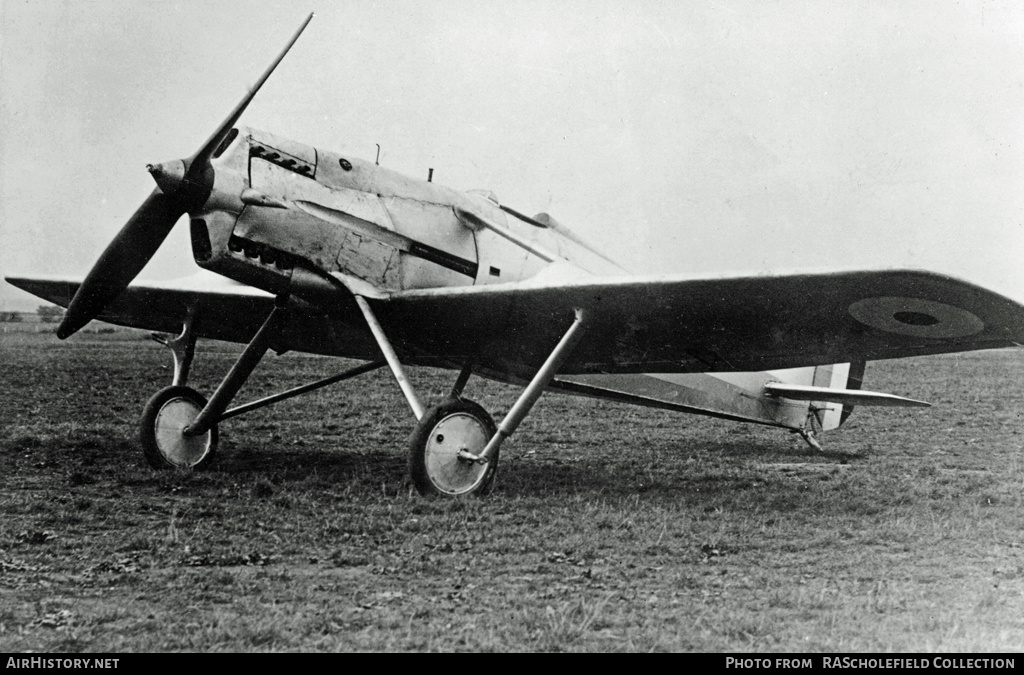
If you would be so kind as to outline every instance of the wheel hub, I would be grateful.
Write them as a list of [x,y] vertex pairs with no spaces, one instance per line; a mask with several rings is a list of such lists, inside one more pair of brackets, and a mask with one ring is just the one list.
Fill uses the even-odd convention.
[[157,414],[155,422],[155,438],[158,449],[168,462],[178,467],[189,467],[198,464],[209,452],[211,441],[211,431],[195,436],[186,436],[183,432],[196,418],[201,410],[194,402],[183,398],[175,398],[164,404]]
[[431,433],[425,448],[425,462],[428,476],[437,489],[445,494],[454,495],[471,492],[486,478],[488,470],[487,463],[480,463],[474,460],[490,440],[487,429],[482,422],[472,415],[460,412],[446,416],[436,424]]

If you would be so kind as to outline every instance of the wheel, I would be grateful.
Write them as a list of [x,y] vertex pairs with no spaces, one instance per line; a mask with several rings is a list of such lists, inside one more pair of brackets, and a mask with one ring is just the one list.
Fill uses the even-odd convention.
[[208,465],[215,455],[218,440],[217,427],[213,427],[204,434],[196,436],[184,436],[182,431],[194,421],[206,404],[206,399],[193,389],[183,386],[171,386],[157,392],[146,404],[140,420],[140,441],[147,462],[155,469],[184,468],[200,469]]
[[420,494],[453,496],[471,494],[486,494],[492,486],[496,473],[498,458],[497,452],[486,465],[458,458],[461,449],[474,454],[480,454],[497,431],[491,416],[479,405],[469,400],[450,399],[428,410],[418,424],[410,439],[409,467],[413,483]]

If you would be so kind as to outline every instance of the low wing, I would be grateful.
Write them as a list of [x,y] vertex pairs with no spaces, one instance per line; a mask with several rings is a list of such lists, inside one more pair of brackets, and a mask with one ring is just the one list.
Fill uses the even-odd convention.
[[[505,379],[530,378],[572,322],[575,308],[585,308],[590,318],[586,332],[561,372],[568,374],[746,372],[1004,347],[1024,343],[1024,307],[996,293],[950,277],[919,271],[808,273],[767,276],[700,278],[675,276],[595,278],[564,276],[556,266],[527,282],[484,286],[428,289],[377,295],[371,302],[406,362],[430,365],[458,365],[471,357],[481,368]],[[182,280],[134,283],[102,312],[101,319],[116,324],[173,333],[179,331],[191,303],[199,304],[199,336],[246,343],[272,309],[274,298],[268,293],[208,273]],[[280,341],[283,348],[361,358],[376,358],[377,351],[353,305],[349,313],[341,296],[330,308],[295,310]],[[65,307],[81,282],[54,278],[7,278],[10,283]]]
[[575,308],[584,308],[591,318],[586,333],[561,371],[565,373],[667,373],[757,371],[1004,347],[1024,343],[1024,306],[978,286],[939,274],[916,271],[866,271],[701,278],[677,276],[596,278],[558,277],[557,267],[528,281],[509,284],[399,292],[375,304],[398,338],[408,345],[415,344],[425,357],[473,356],[510,376],[526,377],[539,366],[572,321]]
[[[190,305],[198,303],[201,316],[219,317],[217,321],[203,321],[200,336],[231,341],[245,342],[254,334],[273,307],[274,297],[258,289],[236,283],[215,275],[200,274],[193,277],[168,281],[143,281],[134,283],[102,312],[98,318],[112,324],[171,333],[180,332]],[[9,283],[57,305],[67,307],[81,284],[81,279],[45,277],[29,278],[6,277]]]
[[[188,278],[162,281],[135,281],[96,317],[111,324],[176,334],[181,331],[190,306],[195,305],[197,318],[195,329],[199,337],[242,343],[249,341],[273,309],[275,298],[269,293],[208,272],[201,272]],[[289,317],[281,336],[275,340],[274,349],[291,350],[366,358],[376,357],[376,348],[361,331],[348,329],[347,324],[329,321],[324,314],[312,306],[294,304],[289,307]],[[81,279],[6,277],[9,283],[60,306],[67,307],[81,283]],[[347,351],[339,354],[337,345],[344,345]]]

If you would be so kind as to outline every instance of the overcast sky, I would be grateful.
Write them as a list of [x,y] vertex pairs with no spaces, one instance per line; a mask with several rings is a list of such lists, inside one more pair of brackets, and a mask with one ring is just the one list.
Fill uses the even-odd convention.
[[[145,164],[190,155],[211,133],[311,10],[317,17],[242,118],[242,124],[372,160],[380,143],[382,165],[422,179],[433,166],[436,181],[458,189],[491,188],[503,203],[528,213],[547,211],[638,272],[716,273],[803,269],[911,267],[952,274],[1024,301],[1024,3],[694,1],[690,2],[594,1],[339,2],[0,0],[0,274],[82,275],[153,187]],[[193,273],[186,227],[181,222],[142,276],[165,278]],[[0,283],[0,307],[35,308],[38,300]]]

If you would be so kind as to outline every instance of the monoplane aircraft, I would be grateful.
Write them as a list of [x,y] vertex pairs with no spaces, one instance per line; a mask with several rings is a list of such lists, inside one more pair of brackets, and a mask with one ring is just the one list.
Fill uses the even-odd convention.
[[[193,155],[147,167],[157,186],[104,251],[85,279],[7,278],[10,283],[69,309],[56,333],[64,340],[93,320],[163,332],[174,361],[173,382],[146,403],[139,426],[144,457],[156,468],[206,466],[215,456],[220,421],[387,365],[418,422],[410,439],[409,462],[413,484],[424,494],[456,495],[486,492],[493,483],[502,441],[514,433],[545,389],[777,427],[797,433],[818,448],[817,433],[840,427],[856,405],[919,406],[927,403],[860,388],[866,361],[1011,346],[1024,343],[1024,306],[970,283],[928,272],[904,270],[767,274],[751,276],[632,275],[547,214],[525,215],[486,192],[461,192],[401,175],[373,163],[236,125],[244,110],[308,24],[311,14],[251,90]],[[232,400],[267,350],[292,350],[357,359],[364,363],[326,379],[231,409]],[[188,214],[193,258],[206,273],[178,282],[133,282],[181,216]],[[208,400],[186,384],[198,337],[242,343],[246,347]],[[525,387],[498,425],[481,406],[462,396],[471,374]],[[434,406],[425,405],[404,374],[410,364],[457,371],[450,394]]]

